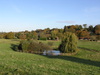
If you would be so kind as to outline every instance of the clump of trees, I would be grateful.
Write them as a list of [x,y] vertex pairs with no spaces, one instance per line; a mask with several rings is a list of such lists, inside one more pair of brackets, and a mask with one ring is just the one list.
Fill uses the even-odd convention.
[[6,34],[5,38],[8,39],[14,39],[14,33],[12,32],[10,32]]
[[18,51],[26,52],[31,53],[37,53],[38,54],[43,53],[44,50],[50,50],[51,49],[50,46],[41,42],[39,42],[32,40],[25,40],[21,41],[18,47]]
[[76,34],[79,39],[91,39],[95,38],[96,40],[100,40],[100,25],[97,25],[93,27],[92,25],[88,26],[86,25],[88,24],[84,24],[82,25],[76,25],[64,26],[64,28],[62,29],[55,28],[51,29],[50,28],[42,29],[38,29],[33,31],[29,31],[25,30],[27,31],[17,32],[11,32],[5,33],[7,32],[1,32],[0,34],[0,38],[3,39],[25,39],[23,40],[28,39],[43,40],[62,40],[64,35],[66,32],[71,32]]
[[65,35],[59,47],[59,50],[63,53],[72,53],[77,51],[77,46],[78,38],[77,37],[74,33],[68,32],[66,33],[65,34]]
[[23,52],[34,53],[41,53],[45,50],[50,50],[51,48],[49,47],[53,45],[53,43],[51,42],[49,42],[46,44],[40,42],[34,41],[32,40],[57,40],[55,41],[60,40],[62,40],[62,42],[60,46],[59,45],[59,50],[64,53],[72,52],[76,52],[77,50],[77,41],[78,39],[95,41],[96,40],[100,40],[100,24],[93,27],[92,25],[88,26],[86,25],[88,24],[85,24],[81,25],[74,25],[64,26],[64,28],[62,29],[55,28],[51,29],[50,28],[42,29],[38,29],[33,31],[29,31],[25,30],[27,31],[17,32],[0,32],[0,39],[20,39],[22,40],[18,46],[19,47],[15,47],[17,51],[18,50]]

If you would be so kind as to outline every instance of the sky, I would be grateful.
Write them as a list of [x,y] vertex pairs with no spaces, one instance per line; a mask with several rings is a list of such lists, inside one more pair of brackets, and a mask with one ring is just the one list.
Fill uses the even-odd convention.
[[38,29],[53,28],[62,28],[66,25],[71,25],[82,24],[86,24],[96,26],[94,25],[100,24],[100,0],[0,0],[0,32],[6,32],[15,31],[13,32],[19,31],[23,31],[27,30],[29,31]]

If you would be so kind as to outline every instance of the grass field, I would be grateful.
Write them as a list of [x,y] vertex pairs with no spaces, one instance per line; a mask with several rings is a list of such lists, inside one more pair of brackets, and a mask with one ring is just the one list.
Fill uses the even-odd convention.
[[[79,40],[78,42],[78,46],[79,48],[88,50],[93,51],[100,51],[100,42],[92,41],[83,40]],[[47,42],[53,42],[53,46],[51,46],[55,49],[58,48],[58,47],[61,42],[62,41],[39,41],[47,44],[49,43]]]
[[91,50],[100,51],[100,42],[92,41],[82,40],[78,42],[78,47]]
[[[19,40],[10,40],[0,39],[0,75],[100,75],[100,52],[86,51],[88,50],[80,49],[79,51],[76,55],[70,56],[45,56],[33,54],[26,53],[16,52],[11,49],[11,44],[18,44],[19,42]],[[55,41],[55,42],[53,47],[55,48],[61,43]],[[78,46],[82,46],[82,43],[80,42],[83,42],[84,45],[84,41],[80,41],[78,45]],[[100,43],[97,43],[97,47],[98,45]],[[91,42],[91,46],[93,46],[92,44]],[[47,42],[46,40],[45,43]],[[99,49],[98,50],[100,49],[98,46]],[[96,48],[95,50],[97,50]],[[96,43],[95,44],[96,46]]]

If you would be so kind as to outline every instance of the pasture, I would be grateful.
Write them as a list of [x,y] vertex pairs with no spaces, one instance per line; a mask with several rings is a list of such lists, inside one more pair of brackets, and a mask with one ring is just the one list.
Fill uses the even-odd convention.
[[[96,52],[100,51],[100,42],[93,41],[83,40],[79,40],[78,43],[78,48],[79,48],[92,51],[98,51]],[[48,44],[48,42],[52,42],[53,44],[52,48],[57,49],[61,42],[62,41],[38,41],[41,42]]]
[[[19,40],[12,40],[0,39],[0,75],[99,75],[100,73],[100,52],[89,51],[84,49],[80,49],[78,53],[76,55],[68,56],[45,56],[33,54],[18,52],[13,51],[11,47],[11,44],[15,44],[15,45],[19,43]],[[78,47],[87,48],[87,49],[91,49],[99,51],[100,49],[100,43],[94,42],[89,42],[79,41],[78,43]],[[51,47],[56,48],[57,48],[60,43],[60,41],[49,41],[50,42],[54,42],[53,46]],[[48,41],[40,41],[43,42],[47,43]],[[88,45],[90,46],[87,46]],[[94,45],[96,46],[93,46]]]

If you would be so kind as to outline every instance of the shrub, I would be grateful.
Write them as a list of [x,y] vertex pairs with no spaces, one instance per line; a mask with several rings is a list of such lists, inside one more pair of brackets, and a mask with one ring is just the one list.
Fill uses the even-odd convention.
[[25,40],[26,41],[21,41],[20,44],[22,51],[27,52],[28,50],[28,49],[30,42]]
[[25,41],[21,41],[18,47],[18,49],[23,51],[23,52],[36,53],[41,53],[45,50],[49,50],[51,48],[49,46],[40,42],[34,41],[31,40],[31,41],[26,40],[28,41],[23,40]]
[[77,44],[78,40],[76,35],[73,33],[67,32],[69,33],[66,33],[62,41],[62,42],[59,47],[59,50],[64,53],[67,53],[72,52],[70,53],[75,52],[77,51]]
[[33,53],[38,53],[38,52],[40,48],[39,43],[34,41],[31,41],[28,47],[28,52]]
[[40,50],[43,50],[41,51],[46,50],[50,50],[51,49],[50,46],[41,42],[39,42]]

